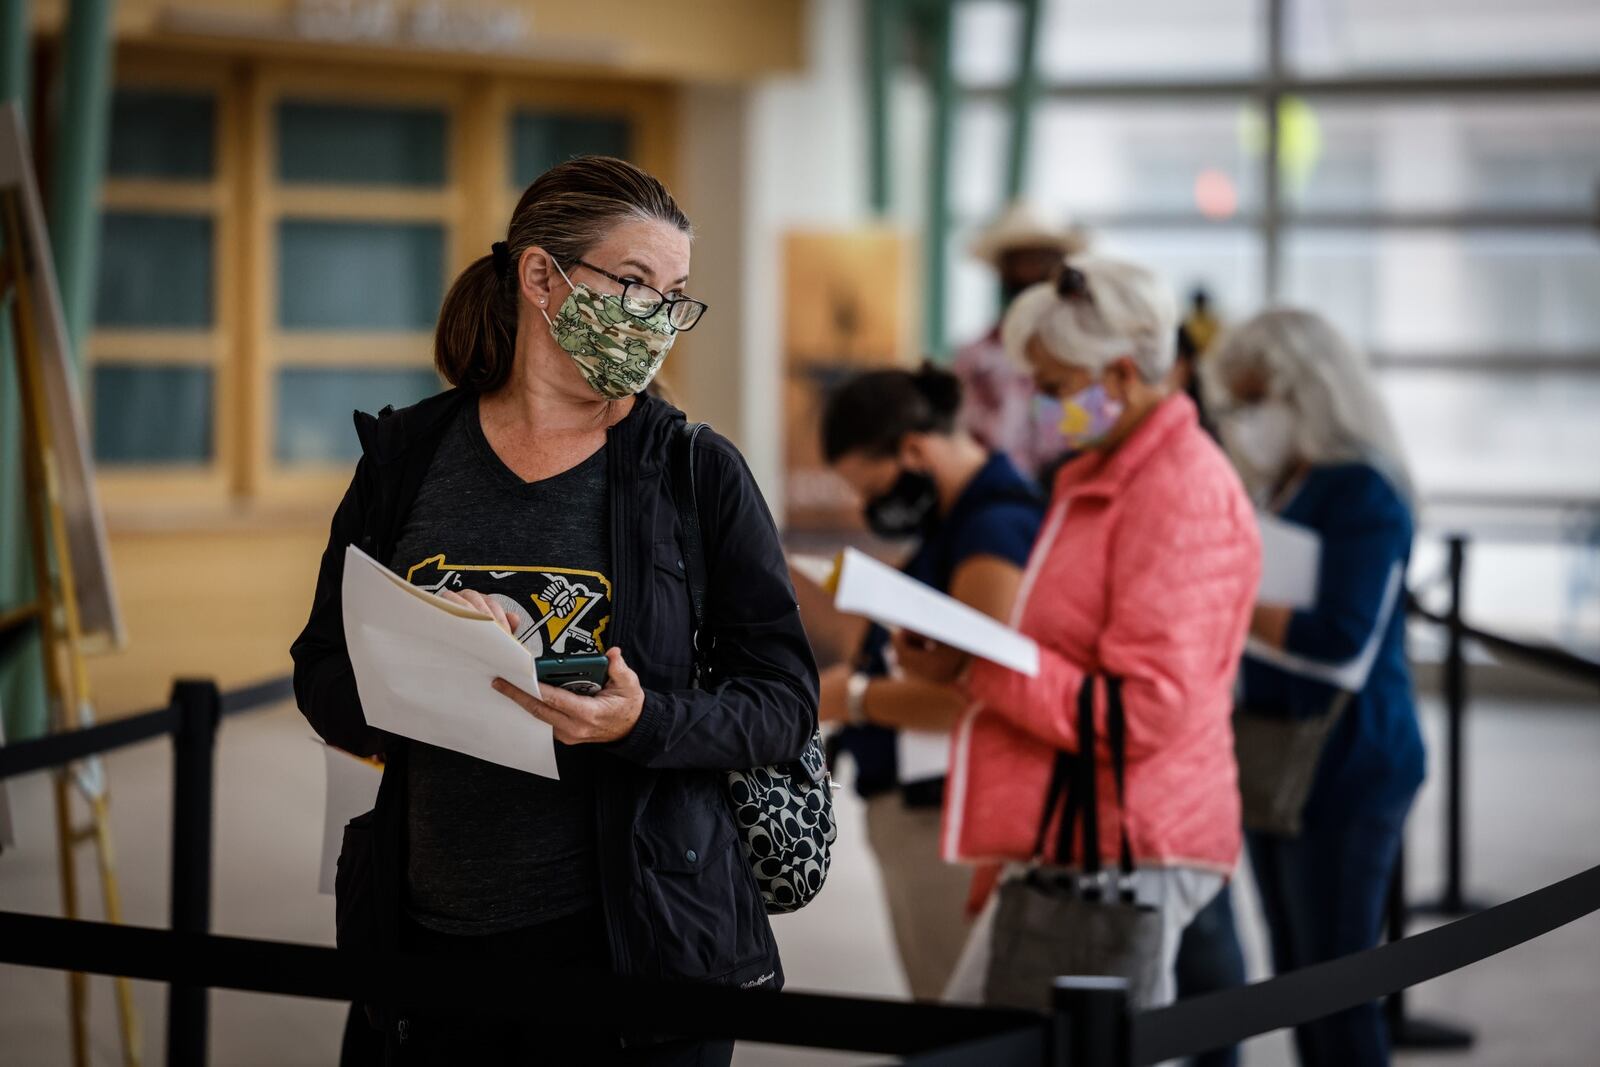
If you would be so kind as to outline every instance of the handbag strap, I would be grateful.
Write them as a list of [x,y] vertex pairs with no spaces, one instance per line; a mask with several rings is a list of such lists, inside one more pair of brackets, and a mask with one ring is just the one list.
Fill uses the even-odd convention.
[[[1081,803],[1085,795],[1093,805],[1092,787],[1086,791],[1084,787],[1081,754],[1057,751],[1032,854],[1036,860],[1048,859],[1046,844],[1050,826],[1059,807],[1061,815],[1057,828],[1054,855],[1056,862],[1064,865],[1070,862]],[[1081,682],[1077,699],[1081,726],[1083,710],[1087,705],[1092,715],[1093,676],[1087,676]]]
[[1081,871],[1085,884],[1098,881],[1102,868],[1099,844],[1099,810],[1096,774],[1097,760],[1097,741],[1094,720],[1094,675],[1085,677],[1078,694],[1078,750],[1076,762],[1078,781],[1077,791],[1080,795],[1083,815]]
[[1134,865],[1128,829],[1127,809],[1125,799],[1125,739],[1126,725],[1122,694],[1122,678],[1107,675],[1106,680],[1108,712],[1107,717],[1108,738],[1113,767],[1120,838],[1120,891],[1123,900],[1131,904],[1135,897],[1133,886]]
[[673,495],[683,536],[684,566],[691,609],[693,662],[696,684],[704,686],[708,672],[706,655],[709,650],[703,638],[707,581],[705,567],[705,557],[694,478],[694,458],[695,440],[706,424],[686,421],[677,428],[674,440],[672,472]]

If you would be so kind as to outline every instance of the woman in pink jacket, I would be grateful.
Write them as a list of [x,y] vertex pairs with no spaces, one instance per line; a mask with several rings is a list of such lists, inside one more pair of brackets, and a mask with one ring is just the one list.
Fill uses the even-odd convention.
[[[1078,750],[1076,706],[1079,686],[1094,675],[1120,677],[1126,718],[1126,810],[1119,813],[1106,745],[1104,689],[1097,686],[1099,837],[1104,863],[1116,866],[1122,817],[1132,846],[1137,897],[1162,912],[1160,981],[1153,1004],[1173,999],[1172,967],[1182,929],[1222,887],[1240,855],[1240,812],[1230,724],[1233,685],[1260,574],[1259,538],[1251,504],[1226,458],[1199,426],[1193,402],[1163,385],[1173,360],[1176,313],[1171,295],[1152,273],[1131,264],[1087,256],[1068,259],[1057,281],[1034,287],[1015,300],[1004,322],[1004,340],[1011,355],[1030,367],[1038,390],[1064,401],[1063,429],[1082,452],[1057,475],[1050,511],[1022,582],[1013,623],[1040,646],[1040,671],[1033,678],[902,633],[896,641],[901,664],[911,671],[960,685],[974,702],[955,731],[942,845],[947,861],[1009,862],[1008,875],[1032,861],[1077,867],[1081,856],[1032,855],[1056,754]],[[981,918],[949,993],[954,999],[976,1000],[990,966],[985,921]]]

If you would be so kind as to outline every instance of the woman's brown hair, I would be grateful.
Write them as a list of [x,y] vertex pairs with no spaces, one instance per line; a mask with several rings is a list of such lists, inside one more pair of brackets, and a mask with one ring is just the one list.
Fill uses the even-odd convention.
[[434,354],[436,369],[452,385],[483,393],[493,392],[508,380],[514,359],[520,286],[514,266],[530,246],[544,249],[567,272],[616,224],[626,219],[658,220],[692,234],[691,224],[662,182],[632,164],[613,157],[589,155],[573,158],[546,171],[524,191],[513,213],[505,240],[510,261],[502,265],[492,252],[477,258],[459,274],[445,297],[436,328]]

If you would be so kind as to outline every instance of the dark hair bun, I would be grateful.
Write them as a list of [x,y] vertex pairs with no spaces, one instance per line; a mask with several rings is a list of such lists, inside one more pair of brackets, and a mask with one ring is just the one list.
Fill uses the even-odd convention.
[[955,416],[960,410],[962,399],[962,383],[956,375],[930,361],[924,361],[913,377],[913,382],[940,421]]

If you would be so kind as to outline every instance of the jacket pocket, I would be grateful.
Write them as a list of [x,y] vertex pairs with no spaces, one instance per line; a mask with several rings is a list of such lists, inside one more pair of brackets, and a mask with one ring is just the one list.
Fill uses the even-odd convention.
[[678,680],[680,675],[685,680],[692,674],[693,658],[692,633],[692,617],[685,566],[681,550],[676,540],[659,540],[654,543],[652,553],[653,570],[652,589],[654,609],[651,615],[652,627],[649,634],[651,660],[672,678],[672,684],[686,684]]
[[335,886],[336,945],[340,950],[371,951],[377,949],[379,940],[377,915],[374,848],[375,844],[374,811],[368,811],[350,820],[344,827],[341,850],[336,867]]
[[762,959],[770,951],[770,930],[745,852],[726,813],[705,809],[653,831],[640,831],[641,878],[656,937],[662,977],[696,980],[720,978]]

